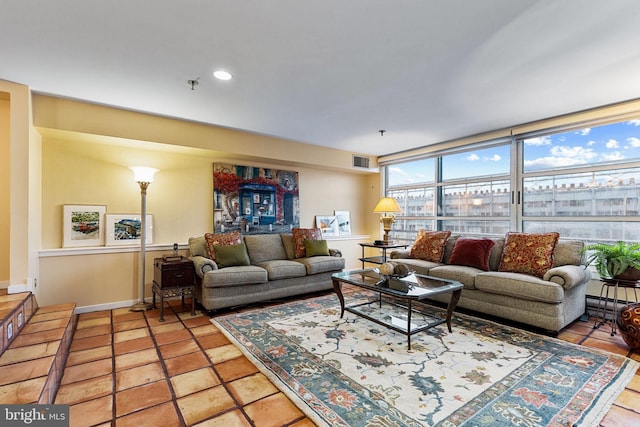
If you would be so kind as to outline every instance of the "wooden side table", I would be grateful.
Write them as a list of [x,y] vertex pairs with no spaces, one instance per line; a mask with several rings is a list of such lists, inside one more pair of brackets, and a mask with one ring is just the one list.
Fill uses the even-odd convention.
[[167,298],[180,296],[184,305],[185,295],[191,295],[192,301],[191,315],[195,316],[195,273],[193,261],[180,256],[175,257],[166,257],[154,259],[153,299],[153,303],[152,307],[156,308],[156,295],[160,295],[160,321],[164,321],[164,299]]

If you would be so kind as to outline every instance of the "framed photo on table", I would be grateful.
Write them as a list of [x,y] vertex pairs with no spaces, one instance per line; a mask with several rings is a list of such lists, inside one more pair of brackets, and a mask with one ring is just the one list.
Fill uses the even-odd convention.
[[104,218],[106,210],[106,205],[63,205],[63,247],[104,246]]
[[320,229],[323,237],[330,236],[338,236],[339,234],[338,228],[338,224],[336,216],[330,215],[325,216],[323,215],[316,215],[316,227]]
[[343,236],[346,235],[351,235],[350,211],[340,211],[336,210],[334,213],[337,219],[338,225],[339,235]]
[[[141,214],[107,214],[105,223],[106,225],[106,245],[129,245],[140,244],[141,232]],[[153,218],[151,214],[146,214],[146,225],[145,244],[153,244]]]

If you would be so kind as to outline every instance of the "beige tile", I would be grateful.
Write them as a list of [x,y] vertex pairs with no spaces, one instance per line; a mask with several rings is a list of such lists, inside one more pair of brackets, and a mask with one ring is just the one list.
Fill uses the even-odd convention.
[[181,397],[219,385],[220,381],[212,368],[203,368],[175,376],[170,378],[176,397]]
[[165,378],[164,372],[160,362],[156,362],[139,366],[129,369],[118,371],[115,376],[116,380],[116,391],[121,391],[130,388],[140,386],[145,384],[152,383]]
[[69,366],[64,369],[64,373],[61,384],[67,384],[105,375],[110,374],[113,369],[113,362],[111,358],[106,358],[78,365]]
[[51,342],[26,346],[15,348],[11,347],[4,352],[0,358],[0,366],[31,360],[38,358],[51,356],[55,355],[61,343],[58,341]]
[[185,328],[183,324],[182,326],[182,323],[175,321],[177,322],[169,323],[163,323],[159,325],[155,326],[150,326],[152,331],[154,335],[158,335],[164,333],[173,331],[184,330]]
[[32,404],[37,403],[41,392],[44,388],[47,378],[45,377],[40,377],[11,384],[0,386],[0,401],[4,404]]
[[223,386],[218,386],[213,388],[209,389],[177,399],[177,403],[185,422],[189,425],[199,422],[229,409],[233,408],[235,404],[232,399],[226,391]]
[[4,366],[0,366],[0,385],[5,385],[30,379],[47,376],[53,362],[54,356],[48,356],[50,357],[41,358],[8,365]]
[[200,336],[218,333],[220,332],[220,330],[212,324],[201,326],[199,327],[191,328],[191,332],[196,336]]
[[108,317],[99,317],[101,318],[96,318],[85,320],[78,320],[76,327],[76,329],[80,329],[91,328],[96,326],[105,325],[110,325],[112,320]]
[[113,328],[115,332],[119,332],[129,330],[135,329],[146,328],[147,324],[146,319],[142,318],[138,319],[116,323],[113,324]]
[[253,375],[239,379],[228,384],[227,386],[237,401],[244,405],[246,405],[270,395],[278,392],[278,389],[272,384],[270,380],[261,373],[258,373]]
[[79,351],[70,353],[67,359],[66,366],[72,366],[77,364],[81,364],[96,360],[112,357],[112,349],[110,345],[102,347]]
[[213,364],[219,363],[242,356],[242,352],[235,346],[231,344],[215,348],[204,350]]
[[237,358],[218,363],[215,366],[218,373],[224,382],[228,382],[247,376],[254,374],[258,372],[258,368],[245,357],[242,356]]
[[113,382],[111,374],[93,378],[83,381],[60,386],[54,403],[65,404],[75,404],[111,394],[113,391]]
[[214,418],[201,422],[193,426],[195,427],[250,427],[252,426],[243,414],[239,410],[235,410],[223,414]]
[[149,336],[145,336],[147,337],[138,338],[117,343],[114,343],[114,354],[119,355],[151,348],[154,348],[154,344],[152,338]]
[[126,353],[115,357],[115,367],[116,371],[133,368],[134,367],[151,363],[158,362],[159,358],[157,352],[155,348],[151,348],[143,350],[130,353]]
[[69,427],[78,427],[93,426],[110,421],[113,417],[113,412],[112,408],[113,404],[113,397],[110,393],[109,395],[70,406],[69,411]]
[[148,328],[141,328],[119,332],[114,333],[114,343],[118,343],[129,340],[141,338],[146,337],[150,335]]

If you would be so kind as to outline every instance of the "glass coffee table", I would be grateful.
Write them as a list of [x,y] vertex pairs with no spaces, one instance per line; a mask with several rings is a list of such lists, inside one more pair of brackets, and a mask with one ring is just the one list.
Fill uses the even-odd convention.
[[[333,287],[339,299],[341,307],[341,319],[344,315],[345,310],[383,326],[406,335],[409,351],[411,347],[411,336],[415,334],[446,322],[449,332],[451,332],[451,320],[453,312],[459,300],[463,286],[460,282],[436,278],[417,274],[413,274],[401,279],[384,280],[375,269],[363,269],[340,272],[332,275]],[[445,319],[435,317],[414,309],[411,303],[423,301],[428,298],[441,293],[451,293],[451,298],[448,305]],[[370,300],[351,305],[346,305],[342,291],[342,283],[347,283],[356,287],[377,293],[377,299]]]

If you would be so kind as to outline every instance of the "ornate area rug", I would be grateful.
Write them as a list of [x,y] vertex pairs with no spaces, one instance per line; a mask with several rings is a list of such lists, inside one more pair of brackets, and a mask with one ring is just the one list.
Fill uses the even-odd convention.
[[[638,368],[638,363],[630,359],[460,314],[454,313],[452,334],[442,325],[412,336],[411,351],[407,350],[407,337],[348,312],[340,319],[340,308],[337,296],[329,295],[267,308],[214,318],[212,322],[216,325],[310,418],[319,425],[387,427],[394,426],[505,426],[554,426],[597,425]],[[402,313],[385,305],[381,309],[375,304],[364,310],[379,311],[378,315],[402,319]],[[444,311],[434,307],[426,307],[425,316],[444,317]],[[345,299],[351,304],[356,299],[366,300],[365,294],[348,294]]]

